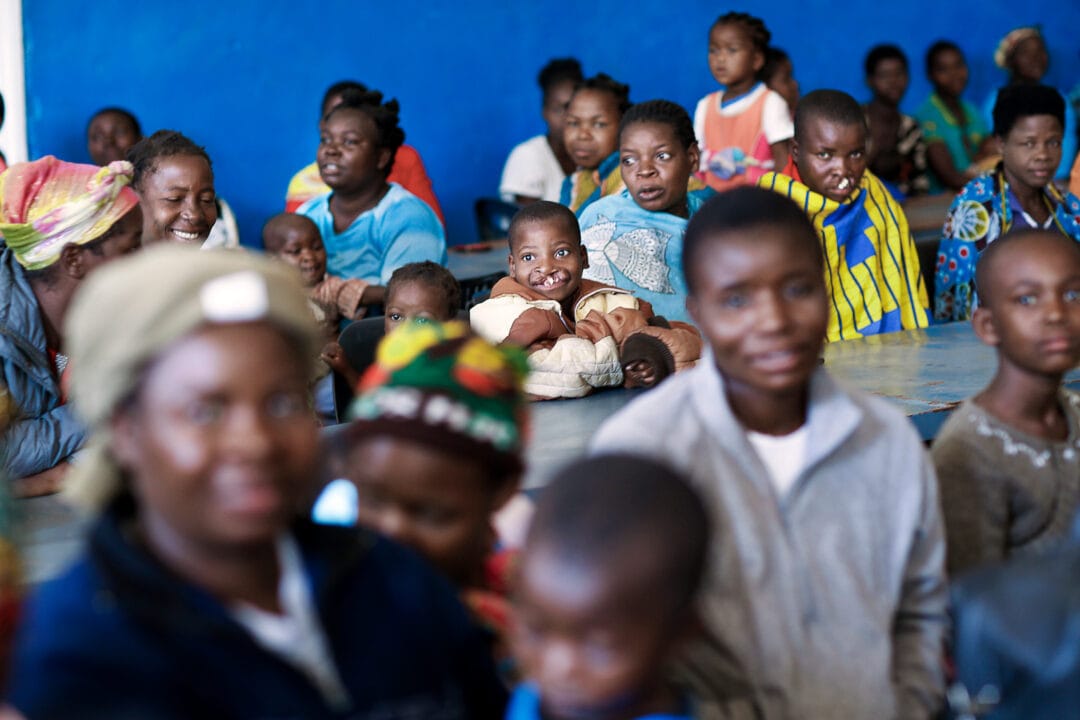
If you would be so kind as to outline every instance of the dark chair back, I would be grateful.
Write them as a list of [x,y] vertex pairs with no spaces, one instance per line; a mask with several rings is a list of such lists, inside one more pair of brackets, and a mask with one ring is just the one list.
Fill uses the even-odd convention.
[[[349,324],[340,334],[338,342],[342,347],[347,363],[360,375],[374,363],[377,346],[384,336],[384,316],[362,318]],[[355,394],[355,388],[351,388],[341,375],[334,372],[334,382],[335,413],[338,422],[345,422],[348,408]],[[456,319],[469,323],[469,315],[467,310],[460,310]]]
[[498,198],[481,198],[476,201],[474,206],[480,242],[493,240],[504,239],[508,236],[511,221],[515,213],[520,209],[519,205],[504,201]]

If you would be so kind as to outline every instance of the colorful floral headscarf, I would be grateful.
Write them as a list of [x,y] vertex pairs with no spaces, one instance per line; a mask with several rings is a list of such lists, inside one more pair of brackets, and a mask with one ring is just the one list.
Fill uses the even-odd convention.
[[133,166],[125,161],[116,161],[105,167],[64,162],[51,155],[32,162],[14,164],[0,175],[0,236],[22,266],[29,270],[38,270],[53,264],[59,257],[64,246],[70,243],[86,244],[104,235],[112,226],[138,203],[138,198],[129,185],[133,176]]

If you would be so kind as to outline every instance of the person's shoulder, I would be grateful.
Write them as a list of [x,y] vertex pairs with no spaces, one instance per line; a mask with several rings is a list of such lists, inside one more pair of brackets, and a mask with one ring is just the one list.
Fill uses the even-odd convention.
[[329,199],[332,192],[326,192],[309,199],[299,206],[295,211],[296,214],[305,216],[317,221],[317,218],[329,214]]
[[[917,447],[923,449],[922,440],[909,419],[901,410],[885,399],[851,386],[839,380],[826,370],[822,370],[824,381],[842,398],[853,405],[860,414],[860,430],[872,433],[878,440],[890,445],[899,445],[905,447]],[[811,403],[820,402],[817,398],[811,397]]]
[[382,219],[397,225],[430,227],[433,231],[437,229],[441,235],[441,225],[437,216],[427,203],[397,183],[389,183],[390,188],[374,210],[375,214]]
[[716,371],[704,359],[695,367],[671,376],[652,389],[644,391],[602,423],[589,444],[593,454],[610,450],[646,450],[653,447],[666,445],[669,434],[679,432],[677,425],[699,422],[689,405],[701,386],[701,377],[704,373]]
[[422,160],[418,151],[413,146],[406,144],[402,144],[398,149],[394,157],[394,163],[412,166],[418,165],[422,165]]
[[628,208],[637,207],[630,195],[628,190],[624,189],[614,194],[602,197],[591,203],[580,212],[579,223],[583,229],[598,222],[603,218],[612,221],[618,220],[620,215],[624,215]]

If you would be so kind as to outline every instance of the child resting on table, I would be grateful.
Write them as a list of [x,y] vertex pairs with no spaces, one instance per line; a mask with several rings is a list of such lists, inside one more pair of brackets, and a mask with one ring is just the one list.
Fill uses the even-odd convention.
[[664,100],[654,100],[633,105],[624,116],[619,131],[619,156],[626,189],[597,201],[580,213],[581,240],[589,252],[589,262],[583,277],[632,291],[636,297],[648,301],[656,312],[669,320],[686,320],[686,290],[682,275],[682,239],[688,219],[713,191],[707,188],[688,192],[688,184],[698,164],[698,149],[689,115],[680,105]]
[[829,294],[829,322],[827,336],[828,342],[928,326],[927,295],[917,250],[903,210],[879,179],[867,170],[867,126],[862,110],[852,96],[836,90],[817,90],[806,95],[797,106],[791,159],[782,171],[766,173],[758,184],[788,197],[801,207],[816,228],[825,256],[826,289]]
[[359,522],[419,552],[457,587],[479,623],[490,631],[497,660],[508,659],[503,640],[507,624],[506,577],[513,551],[497,548],[496,514],[516,496],[523,467],[522,448],[527,409],[522,384],[528,365],[517,348],[495,347],[471,333],[465,323],[409,322],[396,329],[380,343],[375,364],[364,374],[359,394],[350,411],[351,422],[343,437],[345,472],[355,486]]
[[536,398],[582,397],[598,386],[651,387],[675,371],[693,365],[700,356],[701,340],[697,330],[684,322],[670,323],[654,314],[649,303],[637,299],[628,291],[582,278],[583,270],[588,267],[588,258],[574,214],[561,205],[540,201],[517,212],[509,229],[509,277],[497,281],[490,298],[471,309],[470,317],[474,330],[491,342],[512,344],[528,349],[530,372],[525,389]]
[[791,111],[783,98],[757,78],[763,67],[771,34],[759,18],[740,12],[730,12],[716,19],[709,32],[708,63],[714,77],[724,88],[706,96],[698,102],[694,117],[694,128],[701,147],[701,169],[708,186],[718,191],[756,182],[766,171],[784,167],[788,158],[788,144],[793,134]]
[[[988,386],[955,410],[938,435],[931,451],[939,478],[947,539],[948,570],[951,576],[1014,556],[1031,556],[1045,551],[1067,538],[1080,504],[1080,396],[1061,387],[1064,374],[1080,363],[1080,247],[1075,240],[1055,232],[1029,229],[1013,233],[991,244],[979,259],[976,272],[981,301],[971,320],[978,337],[997,351],[998,371]],[[1057,166],[1047,161],[1047,173]]]
[[750,714],[734,712],[735,698],[721,703],[705,703],[668,676],[672,659],[699,631],[698,592],[704,581],[711,525],[702,501],[682,476],[660,463],[622,454],[576,461],[542,492],[514,578],[513,648],[526,682],[515,690],[507,716],[508,720],[583,718],[594,720],[744,718]]

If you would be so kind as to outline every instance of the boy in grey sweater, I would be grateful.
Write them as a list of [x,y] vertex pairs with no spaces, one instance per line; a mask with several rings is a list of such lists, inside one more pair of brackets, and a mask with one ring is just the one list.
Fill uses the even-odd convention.
[[741,188],[713,197],[690,221],[683,244],[689,311],[712,350],[696,368],[669,379],[610,419],[593,438],[592,452],[633,452],[666,461],[687,474],[706,500],[717,530],[702,608],[707,633],[685,657],[680,672],[705,695],[713,678],[741,675],[755,690],[767,718],[930,718],[940,706],[943,693],[941,661],[946,624],[945,546],[934,471],[917,435],[904,416],[881,400],[842,387],[817,363],[829,321],[821,246],[804,212],[787,198],[763,189]]

